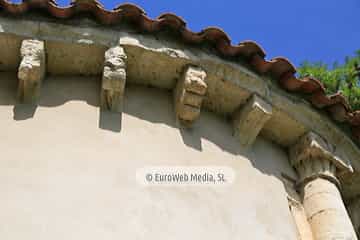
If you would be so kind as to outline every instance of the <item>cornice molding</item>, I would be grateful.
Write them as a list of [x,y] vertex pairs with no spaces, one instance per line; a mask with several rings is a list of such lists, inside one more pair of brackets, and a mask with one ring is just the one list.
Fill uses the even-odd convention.
[[[331,145],[336,146],[333,153],[348,168],[354,167],[355,171],[360,171],[360,150],[348,136],[328,117],[314,108],[306,101],[281,89],[276,82],[267,76],[262,75],[241,64],[221,58],[205,50],[193,47],[163,36],[154,36],[146,34],[131,33],[126,30],[121,31],[111,28],[104,28],[86,19],[77,22],[77,25],[52,22],[45,19],[15,19],[0,16],[0,45],[9,61],[3,61],[2,70],[16,71],[20,60],[20,53],[18,47],[22,40],[30,38],[45,41],[45,47],[48,53],[47,60],[50,66],[54,66],[52,53],[57,52],[56,48],[60,46],[65,57],[74,57],[73,50],[79,47],[89,49],[87,61],[94,61],[94,63],[81,66],[81,73],[86,72],[93,75],[102,75],[103,67],[93,68],[100,60],[104,61],[105,51],[110,48],[120,45],[124,50],[127,56],[127,82],[148,85],[169,90],[174,90],[176,82],[185,66],[192,65],[201,67],[206,73],[207,92],[201,107],[223,115],[231,116],[255,93],[272,106],[272,116],[264,125],[260,134],[285,147],[291,146],[302,136],[311,130],[328,141]],[[80,72],[73,71],[77,66],[72,66],[64,72],[50,72],[54,74],[71,74],[76,75]],[[52,67],[47,71],[53,71]]]

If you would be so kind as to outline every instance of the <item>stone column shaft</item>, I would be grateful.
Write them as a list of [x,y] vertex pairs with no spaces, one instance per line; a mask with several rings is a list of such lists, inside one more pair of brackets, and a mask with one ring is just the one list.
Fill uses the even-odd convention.
[[340,194],[339,190],[335,181],[331,181],[330,178],[326,179],[325,177],[317,177],[308,181],[305,181],[301,189],[301,193],[305,210],[307,215],[307,218],[314,234],[315,240],[327,240],[336,239],[353,240],[357,239],[355,235],[353,227]]
[[315,240],[333,240],[337,239],[348,240],[357,240],[355,232],[340,193],[339,188],[339,182],[336,176],[339,164],[336,164],[336,159],[331,157],[330,151],[331,147],[327,146],[327,143],[315,134],[309,133],[301,138],[299,142],[290,149],[290,154],[291,162],[298,172],[299,176],[299,185],[301,192],[304,208]]

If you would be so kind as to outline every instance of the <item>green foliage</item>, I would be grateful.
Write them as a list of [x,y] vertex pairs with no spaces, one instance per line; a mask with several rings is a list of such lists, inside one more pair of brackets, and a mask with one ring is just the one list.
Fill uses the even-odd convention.
[[344,64],[338,64],[336,61],[333,65],[331,69],[325,64],[321,62],[309,63],[311,62],[303,62],[298,69],[299,77],[303,77],[310,76],[318,79],[326,86],[327,94],[336,93],[341,91],[348,101],[353,110],[360,109],[360,50],[357,50],[354,56],[346,56]]

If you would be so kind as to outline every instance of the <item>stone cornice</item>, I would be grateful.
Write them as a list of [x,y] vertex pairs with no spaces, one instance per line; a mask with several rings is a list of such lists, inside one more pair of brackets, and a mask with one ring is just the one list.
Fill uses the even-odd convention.
[[[181,72],[186,65],[194,65],[203,68],[206,73],[207,92],[203,102],[202,107],[229,117],[255,93],[272,106],[272,117],[264,124],[260,134],[285,147],[293,145],[301,136],[310,131],[315,132],[333,146],[337,146],[333,150],[332,154],[342,169],[351,169],[352,165],[356,171],[360,171],[360,150],[352,141],[331,119],[312,107],[305,100],[285,92],[266,76],[262,76],[239,64],[222,59],[208,52],[197,48],[193,48],[161,36],[144,35],[132,33],[125,29],[120,31],[114,28],[104,28],[89,20],[76,20],[77,25],[52,22],[48,19],[16,19],[0,17],[0,47],[4,49],[3,56],[7,60],[0,66],[0,70],[16,71],[20,60],[18,46],[24,38],[44,40],[47,49],[49,66],[48,71],[53,74],[71,74],[76,75],[85,72],[94,75],[101,75],[103,71],[103,66],[99,66],[99,62],[104,61],[105,51],[114,46],[121,45],[127,55],[127,61],[126,82],[149,85],[156,87],[170,90],[174,89]],[[64,57],[63,62],[74,56],[72,50],[82,46],[91,52],[85,60],[92,63],[76,66],[63,66],[57,69],[52,68],[55,48],[61,48]],[[72,71],[76,67],[83,72]]]
[[275,57],[269,61],[265,59],[266,53],[259,45],[252,41],[244,41],[236,45],[232,45],[230,37],[221,29],[216,27],[208,27],[199,32],[194,32],[187,28],[186,23],[183,19],[175,14],[169,13],[164,13],[155,19],[149,18],[141,7],[129,3],[121,4],[112,10],[106,10],[97,0],[73,0],[69,6],[63,7],[57,6],[56,2],[51,0],[24,1],[18,4],[7,0],[0,0],[0,12],[8,16],[17,17],[24,16],[28,17],[32,14],[47,13],[48,17],[59,22],[68,23],[74,18],[84,18],[84,14],[99,23],[102,27],[111,26],[115,28],[120,25],[131,25],[132,29],[141,32],[156,35],[162,32],[170,32],[180,41],[199,46],[211,46],[212,50],[222,57],[236,59],[240,59],[258,73],[262,75],[266,74],[273,76],[281,88],[288,91],[306,95],[306,99],[317,109],[323,109],[331,116],[334,121],[344,124],[351,128],[352,135],[354,140],[358,141],[360,137],[360,111],[353,111],[348,104],[345,97],[340,93],[327,95],[324,85],[318,80],[312,77],[296,78],[296,69],[292,63],[287,59],[283,57]]

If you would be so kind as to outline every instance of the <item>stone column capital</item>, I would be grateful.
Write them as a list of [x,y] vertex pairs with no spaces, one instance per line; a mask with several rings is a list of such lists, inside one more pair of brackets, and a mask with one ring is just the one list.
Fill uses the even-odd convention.
[[309,132],[300,138],[294,145],[290,147],[289,152],[290,161],[293,167],[295,167],[299,174],[299,184],[305,183],[314,179],[318,177],[325,178],[333,182],[339,186],[339,182],[336,176],[338,171],[346,170],[342,162],[334,153],[335,148],[323,138],[313,132]]

